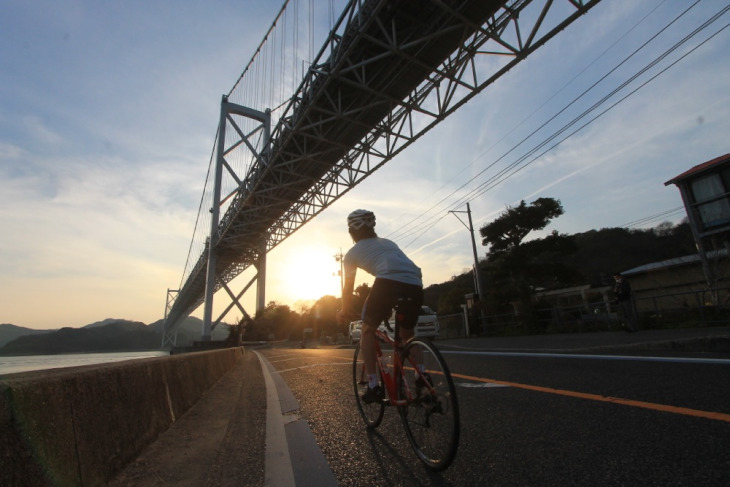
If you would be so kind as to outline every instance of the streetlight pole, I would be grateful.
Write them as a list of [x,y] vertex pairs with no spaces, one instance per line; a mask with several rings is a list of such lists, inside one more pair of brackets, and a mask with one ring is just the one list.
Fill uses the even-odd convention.
[[[471,215],[470,204],[466,202],[467,211],[448,211],[455,215],[459,221],[470,231],[474,262],[473,265],[477,295],[479,296],[479,300],[483,299],[481,276],[479,265],[473,225]],[[468,227],[457,214],[458,213],[467,213],[468,219]],[[484,315],[480,305],[482,324],[484,321]]]

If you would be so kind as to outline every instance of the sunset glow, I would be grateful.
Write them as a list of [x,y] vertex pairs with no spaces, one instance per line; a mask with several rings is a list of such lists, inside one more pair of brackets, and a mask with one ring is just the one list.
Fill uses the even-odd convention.
[[340,290],[339,263],[334,259],[338,251],[325,247],[312,247],[301,247],[291,250],[276,263],[277,270],[276,281],[271,283],[276,289],[275,294],[284,297],[289,304],[298,301],[315,301],[325,295],[340,296]]

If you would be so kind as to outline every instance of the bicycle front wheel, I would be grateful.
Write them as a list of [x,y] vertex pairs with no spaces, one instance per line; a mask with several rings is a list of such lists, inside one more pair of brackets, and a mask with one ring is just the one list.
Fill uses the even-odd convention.
[[352,370],[354,391],[358,409],[368,428],[371,429],[378,427],[381,423],[383,418],[385,407],[384,401],[369,403],[364,402],[361,396],[367,390],[368,384],[368,378],[364,362],[361,355],[361,348],[359,343],[355,349]]
[[[419,459],[431,470],[443,470],[451,464],[457,451],[460,432],[459,412],[454,384],[447,366],[441,354],[431,342],[420,338],[414,338],[405,347],[403,353],[404,361],[403,374],[410,397],[407,406],[398,408],[408,438]],[[424,375],[419,372],[419,364],[423,365]]]

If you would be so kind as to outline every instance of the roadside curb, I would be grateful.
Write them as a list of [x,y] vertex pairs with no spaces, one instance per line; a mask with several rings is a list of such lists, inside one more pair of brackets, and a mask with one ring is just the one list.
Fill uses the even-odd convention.
[[306,420],[298,417],[299,403],[279,373],[263,355],[254,351],[261,364],[265,379],[267,402],[265,475],[265,486],[316,485],[323,487],[338,486],[337,480],[314,437]]
[[[716,336],[714,337],[703,337],[644,342],[620,345],[612,345],[589,347],[579,350],[608,352],[613,351],[671,351],[701,353],[730,353],[730,336]],[[574,349],[570,351],[578,351]]]

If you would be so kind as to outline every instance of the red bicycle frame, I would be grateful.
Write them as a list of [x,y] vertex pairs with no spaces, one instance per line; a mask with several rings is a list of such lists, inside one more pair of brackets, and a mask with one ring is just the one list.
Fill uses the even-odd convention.
[[[381,378],[391,405],[398,406],[406,406],[413,398],[410,388],[406,380],[401,380],[404,368],[404,362],[402,356],[402,343],[399,337],[396,335],[395,339],[391,339],[389,335],[378,329],[375,332],[376,338],[375,343],[376,357],[376,361],[381,372]],[[383,352],[380,345],[381,341],[393,347],[392,360],[392,364],[385,365]],[[420,375],[416,367],[411,364],[416,373]]]

